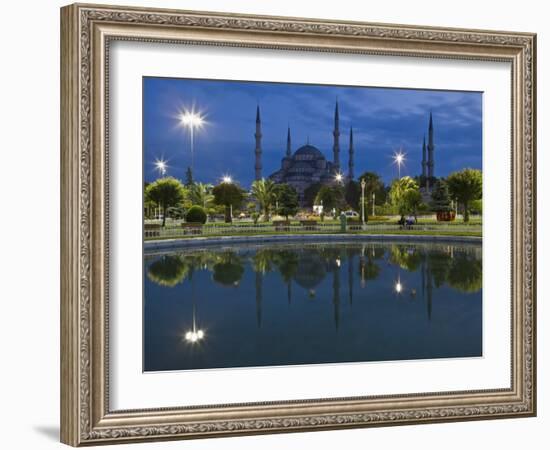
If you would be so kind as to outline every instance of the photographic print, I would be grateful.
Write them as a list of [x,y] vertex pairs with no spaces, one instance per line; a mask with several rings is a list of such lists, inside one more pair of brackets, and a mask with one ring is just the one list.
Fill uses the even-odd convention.
[[61,8],[61,381],[61,442],[75,446],[536,416],[536,34],[530,33],[205,12],[75,4]]
[[475,357],[482,357],[482,93],[477,92],[143,77],[144,320],[143,367],[145,372],[181,370]]

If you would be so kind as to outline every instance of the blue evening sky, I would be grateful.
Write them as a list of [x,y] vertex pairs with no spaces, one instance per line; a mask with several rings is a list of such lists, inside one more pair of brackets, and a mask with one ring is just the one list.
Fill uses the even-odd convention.
[[254,178],[254,161],[256,104],[260,105],[262,122],[263,176],[267,177],[279,168],[286,149],[287,126],[291,127],[292,147],[293,152],[308,141],[332,160],[332,136],[335,100],[339,100],[341,164],[343,172],[347,174],[349,127],[354,126],[355,177],[366,171],[378,172],[387,184],[397,176],[397,168],[392,163],[392,154],[401,147],[406,154],[406,161],[401,174],[413,176],[421,174],[422,140],[425,133],[427,139],[429,112],[433,112],[435,151],[435,175],[440,177],[467,167],[482,169],[482,94],[477,92],[444,91],[273,83],[159,78],[145,77],[143,83],[143,132],[145,181],[157,179],[154,161],[162,158],[168,162],[168,174],[184,180],[186,168],[191,164],[189,131],[181,127],[178,117],[182,110],[194,108],[203,113],[207,122],[203,129],[195,133],[194,179],[201,182],[218,183],[224,174],[229,174],[247,189]]

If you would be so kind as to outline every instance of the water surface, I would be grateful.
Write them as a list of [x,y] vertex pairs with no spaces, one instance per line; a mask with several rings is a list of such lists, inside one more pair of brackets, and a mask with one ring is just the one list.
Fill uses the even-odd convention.
[[482,356],[482,267],[481,244],[445,244],[369,242],[365,243],[338,243],[246,245],[233,245],[222,248],[200,248],[149,255],[144,258],[144,371],[152,371],[351,362]]

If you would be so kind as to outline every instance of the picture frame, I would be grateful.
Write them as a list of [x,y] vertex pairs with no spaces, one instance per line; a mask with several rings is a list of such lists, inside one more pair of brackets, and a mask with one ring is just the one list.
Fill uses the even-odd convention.
[[[74,446],[288,432],[535,416],[536,409],[536,35],[529,33],[442,28],[204,12],[75,4],[61,8],[61,442]],[[112,281],[109,260],[112,247],[109,231],[109,187],[111,182],[109,142],[110,46],[115,41],[192,45],[197,44],[219,47],[342,54],[373,55],[467,61],[495,61],[509,63],[511,68],[511,184],[511,220],[510,387],[504,388],[379,395],[307,399],[293,399],[196,406],[189,405],[123,410],[113,410],[110,405],[111,390],[110,381],[109,286]]]

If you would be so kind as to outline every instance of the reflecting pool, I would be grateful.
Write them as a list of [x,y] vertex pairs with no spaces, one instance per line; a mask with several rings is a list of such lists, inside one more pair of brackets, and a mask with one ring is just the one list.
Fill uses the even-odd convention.
[[377,242],[355,243],[335,243],[243,245],[233,245],[220,248],[198,248],[146,255],[144,261],[144,371],[150,371],[396,360],[482,356],[482,252],[479,244],[444,244]]

